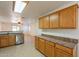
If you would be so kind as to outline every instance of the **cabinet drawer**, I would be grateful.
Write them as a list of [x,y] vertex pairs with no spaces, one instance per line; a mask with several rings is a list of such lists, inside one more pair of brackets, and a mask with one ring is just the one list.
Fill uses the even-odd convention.
[[46,41],[47,44],[54,46],[54,43],[49,41]]
[[6,35],[2,36],[4,35],[0,36],[1,39],[8,39],[8,35]]
[[41,38],[38,39],[43,42],[45,41],[45,40]]
[[73,49],[62,46],[63,45],[56,44],[56,48],[60,49],[68,53],[73,54]]
[[8,37],[8,35],[0,35],[0,37]]
[[71,57],[74,56],[70,54],[65,52],[62,50],[56,48],[55,51],[55,56],[58,57]]
[[1,39],[8,39],[8,37],[1,37]]

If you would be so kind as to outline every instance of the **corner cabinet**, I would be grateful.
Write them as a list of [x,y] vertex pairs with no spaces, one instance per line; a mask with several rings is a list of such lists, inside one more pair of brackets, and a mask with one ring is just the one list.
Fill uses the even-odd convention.
[[77,16],[78,12],[77,13],[78,9],[77,7],[79,6],[76,4],[74,5],[73,5],[69,7],[63,9],[50,14],[46,16],[41,16],[43,17],[39,18],[39,27],[42,29],[72,29],[76,28],[77,17],[78,15]]
[[60,28],[76,28],[76,24],[77,14],[77,5],[73,5],[73,6],[67,8],[60,11]]

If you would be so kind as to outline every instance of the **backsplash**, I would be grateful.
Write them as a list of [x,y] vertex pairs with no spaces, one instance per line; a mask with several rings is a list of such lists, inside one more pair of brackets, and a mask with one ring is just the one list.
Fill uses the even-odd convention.
[[66,37],[75,39],[79,39],[79,29],[42,29],[42,33],[45,34],[53,35],[62,37]]

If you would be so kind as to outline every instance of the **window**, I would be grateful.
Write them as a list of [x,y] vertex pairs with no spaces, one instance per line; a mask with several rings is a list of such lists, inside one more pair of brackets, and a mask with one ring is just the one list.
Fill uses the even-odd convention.
[[20,30],[19,26],[12,26],[12,31],[19,31]]
[[16,1],[15,4],[14,12],[16,12],[21,13],[25,7],[27,3],[20,1]]

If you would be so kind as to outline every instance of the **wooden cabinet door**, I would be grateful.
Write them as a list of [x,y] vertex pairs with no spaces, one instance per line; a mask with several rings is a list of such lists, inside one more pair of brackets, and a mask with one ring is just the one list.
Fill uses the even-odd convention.
[[68,8],[66,8],[60,11],[60,28],[76,28],[76,24],[77,14],[77,5],[73,5],[75,6],[72,6]]
[[52,46],[52,57],[55,57],[55,48],[56,47]]
[[43,26],[44,29],[49,29],[50,28],[49,24],[50,25],[49,23],[50,19],[49,21],[49,16],[45,16],[43,20],[44,23],[43,24],[44,28]]
[[55,51],[55,56],[58,57],[72,57],[72,55],[62,50],[56,48]]
[[1,46],[1,35],[0,37],[0,48]]
[[35,48],[38,49],[39,49],[38,46],[38,41],[39,41],[38,37],[35,37]]
[[39,45],[38,43],[39,51],[42,52],[44,55],[45,53],[45,40],[41,38],[39,38],[39,43],[38,41]]
[[47,57],[51,57],[54,56],[54,46],[53,46],[49,44],[51,42],[47,43],[49,42],[46,42],[45,49],[45,54]]
[[49,23],[50,19],[49,21],[49,16],[46,16],[39,18],[39,27],[42,29],[49,29],[50,25],[49,27],[50,24]]
[[42,18],[39,18],[39,28],[43,29],[44,25],[43,26],[44,22],[44,17],[40,17]]
[[9,45],[15,45],[16,43],[16,36],[14,35],[9,35]]
[[1,47],[4,47],[9,46],[8,41],[8,35],[2,35],[4,36],[0,36],[1,37],[0,41],[1,39]]
[[50,28],[59,28],[59,13],[57,12],[55,13],[54,13],[50,15]]
[[46,43],[45,50],[45,54],[47,57],[51,57],[52,55],[52,46]]
[[66,52],[70,54],[73,54],[73,49],[71,48],[66,47],[62,45],[56,44],[55,47]]

